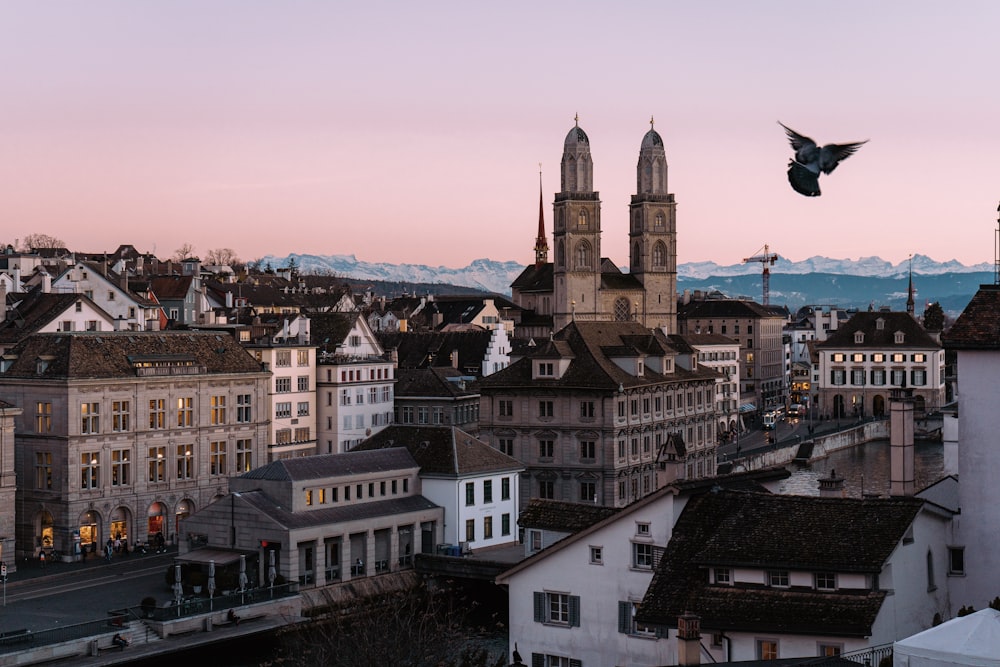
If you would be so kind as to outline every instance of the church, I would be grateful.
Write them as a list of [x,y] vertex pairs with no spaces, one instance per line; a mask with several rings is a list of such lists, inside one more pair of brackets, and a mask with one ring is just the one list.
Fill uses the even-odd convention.
[[593,183],[593,163],[589,138],[577,121],[566,136],[560,169],[561,185],[553,204],[553,262],[548,261],[549,247],[546,239],[542,196],[540,191],[538,235],[535,242],[535,260],[512,283],[512,301],[525,310],[515,332],[515,337],[543,339],[574,321],[606,321],[637,322],[648,328],[659,328],[666,334],[676,334],[676,203],[668,188],[666,155],[662,139],[650,120],[650,129],[641,140],[637,168],[637,193],[632,195],[629,210],[629,273],[624,273],[609,259],[601,256],[601,201]]

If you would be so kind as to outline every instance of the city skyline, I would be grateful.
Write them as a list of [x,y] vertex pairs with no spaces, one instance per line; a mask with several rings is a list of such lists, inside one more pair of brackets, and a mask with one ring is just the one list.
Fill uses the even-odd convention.
[[[0,167],[6,243],[33,233],[51,234],[79,251],[113,250],[121,242],[166,258],[187,242],[200,254],[227,246],[245,260],[288,253],[349,254],[374,262],[462,266],[479,257],[530,263],[537,222],[539,163],[548,234],[563,142],[577,115],[592,144],[595,187],[602,199],[602,254],[627,267],[627,215],[639,146],[652,118],[666,145],[670,189],[678,201],[678,262],[737,263],[767,245],[793,262],[817,255],[849,259],[877,255],[895,264],[915,253],[969,265],[992,261],[1000,139],[994,127],[1000,101],[989,83],[1000,52],[991,34],[1000,6],[980,1],[949,7],[929,2],[843,3],[823,7],[790,2],[636,3],[621,7],[592,2],[482,7],[457,3],[381,4],[236,2],[147,4],[100,0],[89,3],[7,3],[0,8],[5,34],[0,51],[13,66],[4,73],[6,148]],[[791,149],[777,120],[821,143],[871,140],[823,182],[823,196],[805,199],[791,190],[785,174]]]

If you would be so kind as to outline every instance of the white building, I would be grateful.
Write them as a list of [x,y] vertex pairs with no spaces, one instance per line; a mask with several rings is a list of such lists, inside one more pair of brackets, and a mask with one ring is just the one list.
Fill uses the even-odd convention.
[[716,413],[719,423],[718,434],[735,433],[739,425],[740,432],[744,428],[739,419],[740,390],[739,359],[739,342],[720,334],[694,333],[681,336],[685,341],[697,351],[699,366],[707,367],[720,374],[716,384]]
[[121,322],[117,329],[138,331],[159,329],[159,304],[130,291],[128,287],[126,274],[114,275],[104,266],[82,261],[78,261],[52,280],[43,275],[43,291],[49,291],[49,284],[52,291],[84,294],[115,320]]

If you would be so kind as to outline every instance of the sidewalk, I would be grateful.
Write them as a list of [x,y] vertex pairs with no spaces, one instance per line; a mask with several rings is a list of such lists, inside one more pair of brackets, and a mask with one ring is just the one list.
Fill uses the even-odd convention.
[[130,563],[137,564],[147,564],[158,559],[163,559],[164,566],[170,563],[177,554],[177,546],[167,547],[166,553],[156,554],[151,551],[145,555],[132,553],[125,555],[113,555],[111,562],[96,554],[88,554],[87,560],[74,562],[50,561],[41,562],[38,558],[17,560],[17,568],[15,572],[8,571],[8,591],[15,583],[46,577],[64,578],[65,576],[96,569],[113,570],[127,568]]

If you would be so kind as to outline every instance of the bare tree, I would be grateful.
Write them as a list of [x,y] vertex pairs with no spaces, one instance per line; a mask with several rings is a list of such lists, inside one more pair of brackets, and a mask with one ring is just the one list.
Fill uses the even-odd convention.
[[28,234],[20,243],[19,250],[26,252],[38,248],[63,248],[67,246],[64,241],[55,237],[41,233]]
[[181,261],[189,258],[194,257],[194,252],[195,250],[193,244],[189,243],[185,243],[175,250],[172,259],[175,261]]
[[209,265],[216,265],[221,266],[225,265],[232,266],[243,263],[232,248],[216,248],[208,251],[204,262]]

